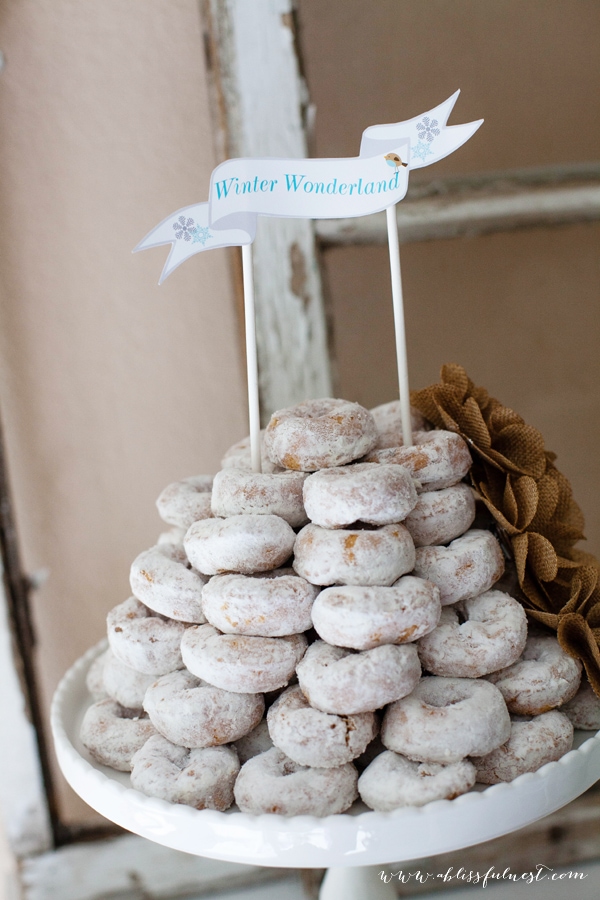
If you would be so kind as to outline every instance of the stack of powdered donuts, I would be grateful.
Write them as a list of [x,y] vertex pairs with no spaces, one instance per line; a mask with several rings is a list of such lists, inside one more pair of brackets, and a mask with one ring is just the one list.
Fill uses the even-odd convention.
[[467,445],[457,433],[428,429],[419,413],[413,412],[413,446],[403,446],[398,402],[368,410],[352,402],[324,398],[275,413],[262,437],[263,473],[252,472],[248,438],[227,451],[217,477],[197,476],[169,485],[156,501],[161,517],[171,526],[154,547],[138,555],[131,568],[131,597],[108,613],[108,650],[91,668],[87,682],[95,701],[85,715],[80,738],[96,762],[130,773],[132,786],[145,794],[196,807],[225,810],[235,802],[243,813],[322,816],[345,812],[357,798],[380,812],[460,795],[479,783],[509,781],[565,754],[572,746],[573,728],[600,729],[600,702],[581,676],[581,664],[562,651],[554,635],[528,632],[524,607],[509,594],[510,573],[491,521],[478,513],[475,494],[464,481],[472,462]]

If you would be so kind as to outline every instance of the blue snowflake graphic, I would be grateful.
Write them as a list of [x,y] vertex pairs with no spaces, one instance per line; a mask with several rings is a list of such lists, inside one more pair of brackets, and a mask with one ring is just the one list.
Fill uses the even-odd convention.
[[415,145],[416,146],[411,147],[411,155],[414,157],[425,161],[426,157],[433,154],[428,144],[421,140]]
[[186,241],[191,241],[195,224],[192,218],[186,218],[181,214],[173,225],[173,228],[177,239],[183,239]]
[[194,243],[200,242],[204,246],[207,240],[211,238],[212,235],[209,228],[198,225],[193,229],[192,234]]
[[419,133],[419,140],[425,140],[430,143],[440,134],[440,130],[438,127],[438,121],[434,119],[430,119],[428,116],[424,116],[421,121],[417,123],[416,128]]

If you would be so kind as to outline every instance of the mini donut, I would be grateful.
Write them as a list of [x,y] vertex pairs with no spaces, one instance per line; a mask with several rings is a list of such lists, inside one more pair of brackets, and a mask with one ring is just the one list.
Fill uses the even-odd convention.
[[157,676],[166,674],[183,666],[180,648],[180,642],[186,627],[183,623],[167,619],[154,613],[134,597],[130,598],[112,609],[107,616],[107,634],[110,647],[113,653],[121,662],[140,673]]
[[[391,447],[398,447],[404,445],[403,436],[401,403],[398,399],[370,409],[370,413],[375,421],[378,434],[378,439],[375,449],[383,449]],[[428,430],[428,423],[419,410],[411,405],[410,410],[412,432]]]
[[576,729],[595,731],[600,730],[600,699],[595,693],[590,684],[587,680],[582,680],[580,688],[575,696],[561,707],[561,712],[566,714]]
[[202,613],[201,602],[202,589],[207,578],[199,572],[191,569],[181,545],[160,544],[138,555],[131,565],[130,574],[130,586],[135,597],[155,612],[176,620],[191,623],[202,624],[206,621]]
[[581,681],[582,664],[564,651],[554,636],[534,636],[529,636],[521,658],[512,665],[490,675],[487,679],[497,686],[502,693],[510,712],[522,716],[535,716],[560,706],[573,698],[577,692]]
[[190,748],[198,748],[225,744],[239,739],[256,727],[264,714],[264,701],[262,694],[229,692],[202,681],[186,670],[181,670],[162,677],[149,687],[144,697],[144,708],[157,731],[174,744]]
[[240,769],[240,764],[234,749],[222,746],[193,749],[176,746],[160,735],[155,735],[149,739],[132,759],[131,783],[133,788],[149,796],[160,798],[168,802],[182,804],[201,809],[224,811],[232,805],[234,783]]
[[80,739],[93,758],[101,764],[120,771],[127,772],[131,770],[131,761],[133,756],[155,732],[154,726],[147,717],[134,710],[126,709],[111,699],[105,699],[94,704],[87,709],[81,725]]
[[270,736],[266,718],[263,718],[255,728],[246,735],[235,742],[234,746],[238,756],[239,760],[242,765],[250,759],[270,749],[274,746]]
[[507,594],[493,589],[473,599],[466,600],[454,607],[444,607],[437,627],[418,642],[419,657],[424,668],[434,675],[456,677],[477,678],[510,666],[521,656],[527,642],[527,618],[522,605]]
[[194,523],[188,531],[184,540],[184,546],[188,557],[195,568],[207,575],[223,574],[234,572],[248,575],[271,570],[280,566],[291,556],[296,536],[290,525],[277,515],[257,515],[242,514],[223,519],[209,519]]
[[338,528],[359,521],[374,525],[385,525],[403,521],[417,503],[417,495],[413,480],[408,471],[400,465],[384,465],[374,466],[368,463],[358,463],[353,465],[323,469],[309,476],[304,483],[304,502],[307,515],[314,524],[327,528]]
[[222,634],[210,625],[188,628],[181,642],[181,650],[184,662],[190,672],[209,683],[228,691],[236,692],[264,692],[274,690],[288,683],[307,647],[307,639],[301,634],[274,638],[240,635]]
[[373,711],[349,716],[332,715],[312,708],[299,686],[295,685],[288,688],[269,709],[267,715],[268,728],[273,744],[281,750],[291,759],[301,765],[322,768],[337,767],[349,762],[363,753],[377,733],[378,724]]
[[468,759],[445,765],[413,761],[391,751],[386,751],[375,758],[358,779],[358,788],[361,798],[365,804],[376,811],[387,812],[401,807],[412,806],[422,806],[430,802],[445,799],[452,799],[470,790],[476,782],[476,768]]
[[531,718],[512,717],[512,725],[509,740],[485,756],[473,757],[472,761],[477,770],[477,781],[486,784],[493,784],[512,781],[516,777],[527,772],[534,772],[546,763],[558,760],[572,748],[573,740],[573,726],[568,717],[556,709]]
[[259,515],[278,515],[296,529],[306,523],[307,517],[303,502],[303,485],[307,475],[302,472],[285,471],[278,473],[257,473],[237,468],[227,468],[222,470],[215,476],[212,494],[212,511],[214,516],[225,517],[244,514]]
[[104,667],[106,659],[111,650],[107,650],[95,658],[87,672],[86,679],[86,687],[95,702],[105,699],[108,696],[104,684]]
[[135,710],[142,710],[145,693],[148,688],[156,679],[156,675],[143,673],[137,671],[128,666],[115,656],[113,652],[109,649],[106,654],[104,663],[103,680],[107,695],[125,708]]
[[443,606],[475,597],[489,590],[503,574],[505,565],[504,557],[499,543],[492,533],[486,530],[472,529],[446,546],[417,547],[414,574],[431,581],[438,585]]
[[211,502],[212,476],[201,475],[190,477],[171,483],[162,491],[157,500],[156,504],[160,517],[167,523],[186,530],[194,522],[211,516]]
[[381,729],[381,740],[387,748],[414,760],[444,764],[454,763],[472,755],[484,756],[505,742],[510,735],[510,717],[500,691],[487,681],[483,680],[429,676],[422,679],[411,694],[389,706],[384,716]]
[[387,644],[357,653],[316,640],[308,649],[297,667],[299,685],[311,706],[324,712],[342,715],[353,715],[378,709],[407,695],[412,691],[420,679],[421,671],[417,650],[414,644],[399,645]]
[[403,523],[410,532],[416,547],[446,544],[465,533],[472,526],[476,513],[476,506],[473,490],[462,482],[450,487],[436,491],[427,491],[420,494],[413,510],[406,516]]
[[[237,468],[252,471],[251,442],[250,435],[233,444],[225,453],[221,461],[221,469],[232,468]],[[265,431],[263,428],[260,432],[261,462],[261,472],[268,474],[284,471],[283,467],[277,465],[271,461],[266,452],[264,442]]]
[[434,629],[439,620],[441,609],[438,589],[434,584],[413,576],[404,576],[392,586],[365,587],[361,586],[343,586],[327,588],[319,594],[313,606],[312,616],[315,629],[321,638],[329,644],[359,650],[369,650],[383,644],[402,644],[417,640]]
[[439,430],[417,432],[413,433],[413,445],[409,447],[404,446],[373,450],[365,458],[365,462],[398,464],[407,468],[413,478],[417,479],[425,490],[439,490],[457,483],[466,475],[473,463],[467,444],[461,436],[452,432]]
[[368,410],[356,403],[337,399],[326,398],[305,401],[293,407],[276,411],[272,416],[265,433],[265,450],[272,461],[288,469],[310,472],[323,468],[344,465],[364,455],[376,445],[377,432],[374,420]]
[[357,770],[350,762],[336,768],[314,768],[301,766],[290,759],[278,748],[274,748],[250,759],[242,766],[234,788],[234,794],[237,805],[242,812],[257,815],[272,813],[288,816],[307,815],[322,817],[341,813],[348,809],[357,797]]
[[401,524],[387,525],[375,528],[326,529],[310,523],[299,532],[295,542],[293,566],[296,572],[312,584],[321,585],[343,584],[364,585],[391,585],[401,576],[413,569],[415,560],[414,544],[408,530]]
[[284,568],[259,575],[248,576],[236,574],[216,575],[210,579],[203,591],[202,605],[204,614],[211,625],[225,633],[272,637],[276,637],[304,632],[312,627],[311,610],[319,589],[295,573],[292,568]]

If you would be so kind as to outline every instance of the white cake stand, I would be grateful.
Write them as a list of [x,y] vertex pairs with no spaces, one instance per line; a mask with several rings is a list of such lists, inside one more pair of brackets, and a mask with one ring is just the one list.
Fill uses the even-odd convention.
[[288,818],[270,814],[255,817],[234,810],[223,813],[207,810],[200,811],[146,796],[130,787],[129,776],[96,764],[79,741],[79,728],[84,713],[91,700],[84,681],[91,662],[107,647],[104,641],[85,654],[65,675],[54,696],[51,714],[52,728],[60,767],[71,787],[94,809],[123,828],[168,847],[200,856],[248,864],[290,868],[329,868],[321,893],[321,900],[381,900],[395,896],[392,883],[385,885],[374,869],[355,869],[411,860],[454,851],[504,835],[545,816],[573,800],[600,778],[600,734],[576,733],[576,749],[533,773],[524,774],[512,782],[475,790],[452,801],[438,801],[419,808],[407,808],[388,813],[376,813],[357,803],[350,813],[322,818],[303,816]]

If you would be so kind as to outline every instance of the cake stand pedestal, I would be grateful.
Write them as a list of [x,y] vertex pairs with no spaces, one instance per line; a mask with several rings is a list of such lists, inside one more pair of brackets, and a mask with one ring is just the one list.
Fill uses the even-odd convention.
[[507,834],[545,816],[573,800],[600,778],[600,737],[576,732],[576,747],[559,760],[507,783],[474,790],[451,801],[446,800],[386,813],[372,812],[358,802],[348,814],[320,818],[301,816],[288,818],[275,815],[252,816],[233,810],[224,813],[196,809],[151,798],[131,788],[128,775],[95,764],[79,740],[79,728],[84,713],[91,701],[84,681],[90,665],[107,645],[103,642],[86,653],[65,675],[54,696],[51,717],[58,762],[69,784],[93,809],[122,827],[152,841],[195,855],[247,864],[289,868],[328,868],[320,900],[382,900],[395,896],[393,883],[386,885],[377,874],[387,865],[454,851]]

